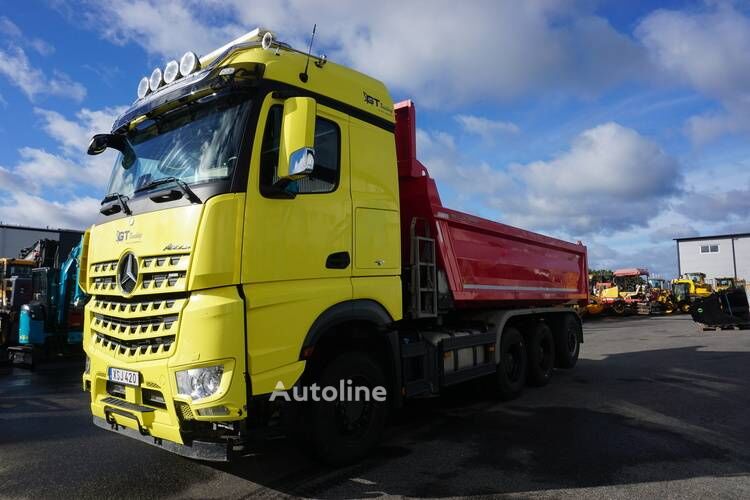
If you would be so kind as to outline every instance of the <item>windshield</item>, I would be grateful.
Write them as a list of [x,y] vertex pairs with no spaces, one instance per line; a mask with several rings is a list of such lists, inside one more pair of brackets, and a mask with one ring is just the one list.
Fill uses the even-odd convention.
[[674,285],[673,292],[677,299],[680,300],[686,299],[688,294],[688,285],[684,283],[679,283]]
[[197,184],[230,178],[237,162],[245,120],[251,102],[244,93],[218,99],[212,96],[155,118],[145,120],[128,132],[127,137],[135,154],[135,162],[127,170],[121,166],[122,154],[118,155],[109,183],[107,193],[118,193],[131,197],[137,189],[163,178],[173,177],[189,184]]

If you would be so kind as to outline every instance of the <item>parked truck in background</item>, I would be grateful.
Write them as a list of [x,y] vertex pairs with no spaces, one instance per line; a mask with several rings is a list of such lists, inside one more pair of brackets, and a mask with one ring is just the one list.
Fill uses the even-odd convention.
[[19,344],[8,348],[9,359],[15,364],[33,367],[38,359],[60,355],[80,353],[82,341],[83,309],[86,297],[79,285],[79,259],[82,246],[82,242],[71,250],[65,261],[58,267],[41,267],[31,270],[31,280],[32,300],[20,307],[17,339]]
[[[385,85],[354,70],[299,52],[264,30],[256,30],[201,58],[190,52],[141,80],[137,101],[116,120],[111,133],[94,136],[88,152],[94,155],[109,147],[120,150],[98,220],[84,239],[80,282],[91,298],[85,309],[83,342],[89,360],[82,380],[96,425],[189,457],[223,461],[244,449],[250,432],[279,416],[295,440],[331,464],[356,460],[378,441],[389,413],[413,398],[438,394],[447,387],[480,377],[490,379],[500,398],[518,397],[525,384],[544,385],[558,368],[575,366],[583,333],[575,307],[587,305],[587,248],[445,208],[427,169],[416,159],[415,108],[409,101],[394,106]],[[277,389],[341,385],[347,380],[356,387],[385,388],[386,401],[271,401]]]

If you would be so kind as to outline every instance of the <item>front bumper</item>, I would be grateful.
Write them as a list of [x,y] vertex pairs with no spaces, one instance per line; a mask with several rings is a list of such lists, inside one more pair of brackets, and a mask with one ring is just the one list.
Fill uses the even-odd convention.
[[[149,435],[146,430],[138,431],[118,424],[114,417],[107,416],[107,420],[94,416],[93,423],[99,427],[143,442],[185,457],[207,461],[222,462],[226,462],[230,460],[234,446],[229,442],[214,442],[194,440],[189,444],[182,444]],[[126,410],[121,410],[121,417]],[[108,410],[107,415],[113,415]]]
[[[90,392],[92,415],[114,429],[129,429],[127,435],[145,437],[145,441],[171,443],[175,446],[192,447],[189,436],[202,439],[208,434],[213,437],[212,424],[242,421],[247,415],[247,389],[244,376],[244,309],[242,301],[234,287],[197,291],[192,293],[179,313],[178,332],[169,352],[158,351],[152,357],[149,352],[133,355],[126,350],[93,342],[101,325],[91,325],[95,312],[87,305],[87,336],[84,347],[90,359],[90,371],[83,376],[83,388]],[[175,372],[191,368],[197,368],[219,364],[225,368],[221,384],[215,395],[193,401],[188,396],[180,395],[176,385]],[[140,381],[139,386],[121,385],[114,389],[108,379],[108,368],[121,368],[139,373]],[[129,334],[111,328],[102,333],[127,339]],[[213,408],[221,408],[223,413],[214,415],[202,413]],[[192,452],[179,453],[200,458]],[[172,451],[173,446],[159,445]]]

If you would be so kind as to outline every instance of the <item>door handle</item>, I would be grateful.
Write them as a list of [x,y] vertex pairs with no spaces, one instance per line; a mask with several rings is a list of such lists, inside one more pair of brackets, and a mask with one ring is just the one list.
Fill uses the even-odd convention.
[[349,266],[350,262],[350,256],[348,252],[344,251],[345,252],[336,252],[331,254],[327,257],[326,264],[326,268],[331,269],[345,269]]

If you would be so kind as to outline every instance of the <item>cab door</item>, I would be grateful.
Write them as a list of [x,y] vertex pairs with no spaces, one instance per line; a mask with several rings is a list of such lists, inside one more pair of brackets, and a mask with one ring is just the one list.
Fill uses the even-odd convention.
[[[252,373],[275,369],[282,364],[299,360],[299,349],[313,321],[330,306],[352,298],[352,205],[350,187],[348,116],[318,103],[316,107],[315,166],[311,176],[291,183],[281,190],[277,186],[276,170],[282,121],[283,100],[268,95],[262,106],[254,142],[246,200],[243,240],[242,278],[248,303],[248,344]],[[254,381],[253,388],[263,386],[262,382]]]

